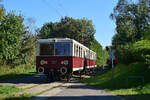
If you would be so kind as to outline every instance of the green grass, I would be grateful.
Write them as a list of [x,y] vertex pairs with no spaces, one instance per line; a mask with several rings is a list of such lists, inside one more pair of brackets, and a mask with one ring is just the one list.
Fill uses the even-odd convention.
[[[24,68],[23,70],[23,66],[19,65],[21,66],[17,66],[12,68],[9,66],[0,66],[0,80],[9,80],[7,79],[17,78],[30,75],[34,75],[36,72],[34,71],[36,71],[34,67],[32,66],[24,66]],[[18,88],[14,86],[0,85],[0,100],[26,100],[33,96],[34,95],[29,94],[25,94],[19,95],[18,92],[24,90],[19,88]]]
[[35,71],[36,71],[34,67],[25,67],[23,70],[23,66],[19,65],[21,66],[17,66],[13,68],[11,68],[7,66],[0,66],[0,80],[5,80],[14,78],[18,78],[23,76],[32,75],[36,73]]
[[19,88],[18,88],[14,86],[0,85],[0,100],[27,100],[25,99],[29,98],[33,96],[29,94],[25,94],[19,95],[18,92],[24,90]]
[[10,94],[14,92],[17,92],[21,89],[14,87],[16,86],[8,86],[0,85],[0,98],[2,94],[3,95],[7,94],[5,95]]
[[[150,96],[150,80],[149,76],[150,74],[150,70],[146,67],[144,67],[144,63],[132,63],[134,64],[126,65],[120,64],[115,67],[114,74],[114,81],[112,81],[112,71],[110,70],[104,73],[105,74],[98,75],[94,77],[88,79],[84,79],[80,81],[88,85],[95,86],[95,87],[103,89],[117,95],[119,95],[123,97],[127,100],[141,100],[141,98],[145,98],[142,100],[149,100]],[[144,84],[141,84],[141,79],[129,79],[129,85],[127,88],[127,83],[126,81],[128,76],[143,76],[144,78]]]

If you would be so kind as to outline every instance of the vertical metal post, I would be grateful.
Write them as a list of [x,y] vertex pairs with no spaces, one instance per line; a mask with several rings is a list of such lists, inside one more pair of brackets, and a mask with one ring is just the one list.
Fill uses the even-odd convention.
[[113,58],[111,59],[112,61],[112,81],[114,81],[114,69]]

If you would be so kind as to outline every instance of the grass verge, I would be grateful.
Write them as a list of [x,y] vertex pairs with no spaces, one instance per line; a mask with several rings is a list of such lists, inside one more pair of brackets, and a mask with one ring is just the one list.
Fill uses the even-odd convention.
[[0,100],[26,100],[26,99],[31,97],[33,95],[27,94],[20,95],[16,93],[18,93],[18,92],[22,90],[23,89],[18,88],[14,86],[0,85]]
[[6,80],[14,78],[17,78],[29,75],[33,75],[37,72],[35,72],[35,68],[34,67],[30,67],[26,68],[28,67],[23,68],[23,66],[19,65],[21,66],[17,66],[13,68],[11,68],[7,66],[0,66],[0,80]]
[[[103,89],[117,95],[121,96],[127,100],[142,100],[143,97],[143,100],[149,100],[150,96],[150,81],[149,76],[150,72],[148,68],[146,67],[144,67],[144,63],[132,63],[134,64],[126,65],[120,64],[115,67],[114,72],[114,80],[112,80],[112,71],[110,70],[105,72],[104,74],[98,75],[94,77],[88,79],[84,79],[80,81],[84,83],[86,83],[85,84],[93,86],[98,88]],[[126,81],[128,76],[143,76],[144,78],[144,84],[141,84],[141,80],[137,78],[138,79],[129,79],[129,83],[128,81],[129,86],[127,88],[127,81]]]

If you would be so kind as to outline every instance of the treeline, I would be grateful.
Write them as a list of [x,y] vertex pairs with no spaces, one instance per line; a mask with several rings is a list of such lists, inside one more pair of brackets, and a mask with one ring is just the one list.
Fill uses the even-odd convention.
[[94,25],[93,26],[92,21],[85,18],[80,19],[76,19],[69,17],[65,16],[67,17],[61,18],[59,22],[49,22],[43,25],[43,26],[40,30],[38,36],[38,37],[43,39],[52,38],[69,38],[74,39],[79,42],[83,44],[91,49],[97,53],[97,65],[99,66],[105,62],[107,55],[107,53],[103,50],[101,45],[100,44],[94,37],[95,32]]
[[150,1],[148,0],[139,0],[135,1],[127,0],[119,0],[110,17],[116,22],[116,33],[113,37],[112,42],[113,45],[117,45],[118,46],[117,50],[116,55],[119,61],[119,62],[127,64],[129,64],[133,62],[146,62],[144,63],[148,66],[150,66]]
[[17,65],[23,64],[27,64],[32,65],[35,63],[35,49],[36,35],[32,35],[34,34],[29,30],[29,28],[23,24],[24,20],[24,17],[20,14],[15,14],[15,12],[9,12],[7,13],[2,5],[0,7],[0,64],[1,66],[6,65],[13,67]]

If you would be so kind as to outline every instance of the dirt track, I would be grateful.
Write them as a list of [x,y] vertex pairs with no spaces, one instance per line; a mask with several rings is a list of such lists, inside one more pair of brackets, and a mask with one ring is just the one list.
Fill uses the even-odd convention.
[[32,100],[67,100],[102,100],[123,100],[120,97],[113,95],[102,90],[97,89],[89,86],[87,86],[81,83],[76,82],[78,81],[73,81],[69,83],[63,82],[62,81],[58,82],[49,83],[46,79],[46,77],[42,75],[37,75],[33,76],[29,76],[22,78],[14,79],[6,81],[0,81],[0,84],[7,85],[12,85],[16,86],[20,88],[25,88],[25,90],[18,93],[21,94],[28,93],[32,94],[37,95],[36,97],[29,99]]

